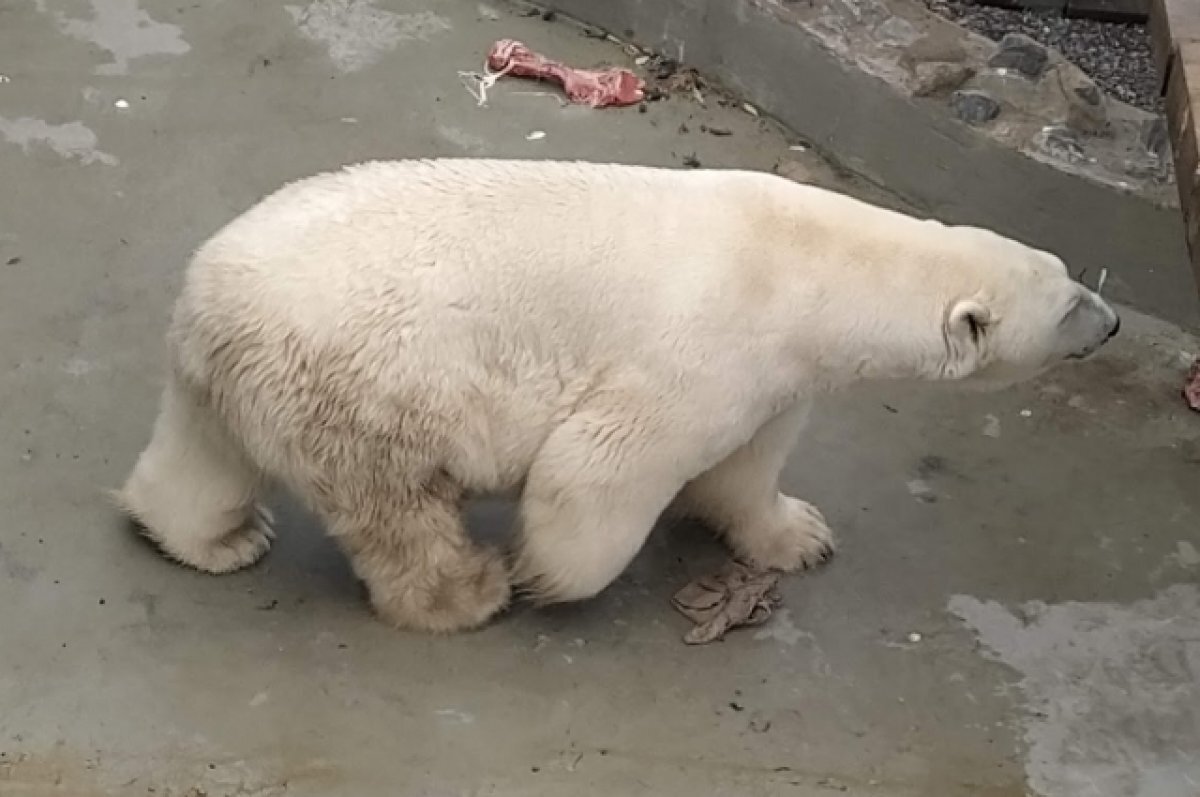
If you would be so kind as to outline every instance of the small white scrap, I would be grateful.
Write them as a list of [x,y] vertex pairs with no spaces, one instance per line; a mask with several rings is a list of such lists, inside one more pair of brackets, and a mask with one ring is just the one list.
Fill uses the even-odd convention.
[[10,77],[6,75],[0,74],[0,84],[3,84],[11,82]]
[[340,122],[347,124],[357,124],[359,120],[355,117],[341,117]]
[[471,95],[476,99],[478,108],[486,106],[488,90],[502,77],[514,67],[515,63],[511,63],[499,72],[493,72],[485,66],[484,72],[462,71],[457,72],[460,80]]
[[545,131],[538,130],[534,130],[529,133],[525,137],[527,141],[535,141],[545,139],[546,135]]
[[1022,409],[1020,412],[1021,417],[1028,418],[1032,417],[1033,413],[1031,409]]
[[931,485],[927,482],[921,479],[914,479],[907,482],[906,485],[909,492],[914,498],[923,502],[930,503],[936,501],[936,495]]
[[1107,268],[1102,268],[1098,280],[1096,291],[1097,295],[1101,295],[1108,276]]
[[118,99],[114,102],[114,106],[119,109],[127,109],[131,106],[128,101],[124,99]]
[[917,632],[912,632],[908,634],[907,638],[909,642],[915,644],[921,642],[923,638],[921,634]]
[[268,699],[268,694],[265,692],[258,692],[249,702],[249,707],[256,708],[266,703]]
[[746,112],[752,116],[757,117],[760,115],[758,109],[750,103],[744,103],[742,107]]
[[806,152],[808,149],[807,145],[798,144],[789,146],[789,151],[802,152]]
[[442,708],[434,711],[435,716],[460,724],[467,725],[475,723],[475,716],[468,712],[453,708]]
[[643,66],[650,60],[650,56],[644,54],[639,56],[635,60],[635,64],[639,66]]

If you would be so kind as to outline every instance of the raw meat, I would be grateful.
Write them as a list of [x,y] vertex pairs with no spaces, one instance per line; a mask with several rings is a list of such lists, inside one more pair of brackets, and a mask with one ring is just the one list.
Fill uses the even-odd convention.
[[1200,411],[1200,356],[1192,362],[1183,390],[1184,397],[1189,407],[1193,410]]
[[495,72],[556,82],[562,86],[567,97],[573,102],[593,107],[624,106],[639,103],[644,97],[645,82],[627,69],[613,68],[598,70],[575,69],[547,58],[531,50],[522,43],[511,39],[497,41],[492,47],[487,58],[487,68]]

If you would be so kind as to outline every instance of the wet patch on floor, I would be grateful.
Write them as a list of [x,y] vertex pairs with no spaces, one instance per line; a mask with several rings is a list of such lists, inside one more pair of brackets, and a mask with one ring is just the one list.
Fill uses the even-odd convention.
[[977,634],[988,655],[1021,673],[1019,687],[1025,698],[1021,720],[1027,750],[1025,766],[1029,787],[1044,797],[1091,794],[1100,797],[1190,797],[1200,792],[1200,760],[1194,744],[1200,729],[1200,590],[1192,585],[1177,585],[1129,605],[1071,602],[1054,605],[1031,601],[1011,610],[997,603],[962,595],[952,598],[947,608]]

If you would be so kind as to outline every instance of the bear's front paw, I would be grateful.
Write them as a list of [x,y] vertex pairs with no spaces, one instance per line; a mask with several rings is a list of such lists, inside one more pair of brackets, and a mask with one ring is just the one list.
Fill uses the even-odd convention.
[[833,535],[820,512],[806,501],[780,495],[775,514],[730,530],[728,536],[731,547],[737,555],[760,567],[788,572],[813,567],[829,559],[835,550]]
[[[440,633],[458,632],[480,627],[507,606],[511,592],[507,564],[497,552],[473,548],[459,553],[458,558],[449,558],[419,567],[406,566],[397,570],[382,568],[383,574],[367,578],[373,604],[381,617],[397,627],[413,630]],[[362,562],[358,567],[367,570],[379,562]]]

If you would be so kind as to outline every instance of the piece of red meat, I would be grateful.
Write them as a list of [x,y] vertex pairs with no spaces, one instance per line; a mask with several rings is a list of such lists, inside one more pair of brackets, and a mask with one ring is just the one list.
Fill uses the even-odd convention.
[[1200,356],[1192,362],[1183,390],[1183,395],[1189,407],[1193,410],[1200,411]]
[[508,39],[497,41],[489,52],[486,64],[491,71],[533,78],[559,83],[570,101],[595,107],[635,105],[644,98],[645,82],[629,70],[618,68],[598,70],[575,69],[536,53],[519,41]]

